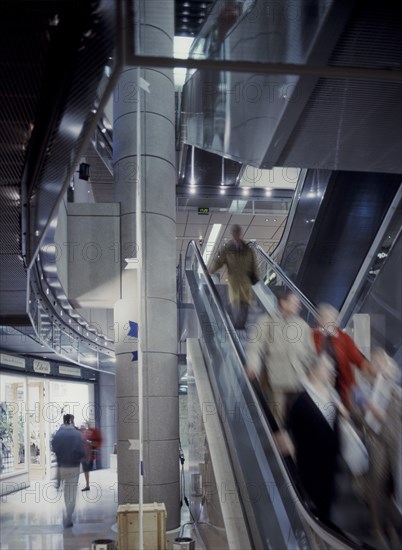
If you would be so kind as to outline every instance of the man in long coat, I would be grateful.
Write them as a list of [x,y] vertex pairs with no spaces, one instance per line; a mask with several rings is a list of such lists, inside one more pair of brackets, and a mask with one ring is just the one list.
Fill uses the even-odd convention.
[[242,238],[242,231],[240,225],[233,225],[231,230],[232,236],[232,240],[222,247],[214,260],[209,272],[213,273],[225,265],[227,269],[228,275],[230,313],[235,329],[244,329],[248,314],[249,306],[252,300],[252,286],[258,279],[256,258],[254,252]]

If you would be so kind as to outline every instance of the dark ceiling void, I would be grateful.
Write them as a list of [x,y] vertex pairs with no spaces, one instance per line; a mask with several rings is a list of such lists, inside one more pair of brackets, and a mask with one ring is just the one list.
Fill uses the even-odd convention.
[[214,0],[175,0],[175,36],[193,37],[197,34],[208,14]]
[[30,260],[34,258],[37,245],[57,199],[66,174],[85,133],[81,131],[91,118],[98,85],[104,77],[104,70],[113,52],[115,39],[114,34],[113,3],[106,0],[83,0],[79,2],[69,0],[13,1],[1,0],[0,32],[0,182],[0,302],[1,306],[0,321],[4,324],[27,324],[26,305],[27,276],[26,269]]

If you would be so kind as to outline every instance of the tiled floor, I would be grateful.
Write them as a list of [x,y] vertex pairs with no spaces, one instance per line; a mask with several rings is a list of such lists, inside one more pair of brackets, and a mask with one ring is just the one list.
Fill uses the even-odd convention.
[[80,490],[84,485],[83,475],[80,476],[74,527],[65,529],[62,524],[64,501],[62,494],[54,488],[54,482],[33,482],[27,490],[2,497],[0,517],[1,522],[0,541],[0,550],[87,550],[91,548],[92,541],[99,539],[108,539],[117,540],[117,533],[112,529],[116,522],[117,500],[117,476],[115,471],[109,470],[91,471],[91,490],[82,494]]
[[[84,485],[83,475],[80,476],[74,524],[73,528],[64,528],[62,523],[64,503],[63,495],[54,488],[54,482],[33,482],[27,490],[2,497],[0,511],[0,550],[91,550],[91,544],[94,540],[103,539],[117,540],[116,514],[117,510],[117,473],[112,470],[99,470],[90,473],[91,491],[82,493],[80,490]],[[192,525],[186,525],[180,534],[186,537],[193,537],[196,541],[196,549],[201,550],[205,548]],[[183,506],[182,517],[182,525],[191,519],[187,508]],[[179,531],[168,535],[168,539],[172,540],[179,535]]]
[[[63,528],[64,499],[62,492],[55,489],[54,481],[42,482],[31,482],[31,486],[26,490],[2,497],[0,501],[0,550],[91,550],[92,541],[99,539],[118,540],[116,519],[117,507],[117,474],[115,470],[107,469],[91,472],[90,477],[91,491],[81,492],[85,484],[83,474],[80,474],[73,528]],[[182,529],[167,535],[172,542],[178,535],[195,539],[197,550],[204,550],[205,547],[198,532],[192,523],[188,508],[183,504],[181,518]],[[180,416],[181,440],[186,460],[184,467],[187,487],[189,488],[187,420],[187,395],[180,396]],[[219,543],[220,536],[213,527],[205,523],[202,513],[198,519],[199,523],[197,527],[211,549],[220,548]]]

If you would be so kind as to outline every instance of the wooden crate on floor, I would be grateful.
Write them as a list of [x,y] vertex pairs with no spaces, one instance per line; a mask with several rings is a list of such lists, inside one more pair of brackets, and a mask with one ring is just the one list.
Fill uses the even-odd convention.
[[[166,533],[166,519],[167,515],[164,503],[149,503],[143,505],[143,534],[144,550],[167,550]],[[118,537],[118,550],[138,550],[138,520],[139,504],[126,504],[118,506],[117,515]]]

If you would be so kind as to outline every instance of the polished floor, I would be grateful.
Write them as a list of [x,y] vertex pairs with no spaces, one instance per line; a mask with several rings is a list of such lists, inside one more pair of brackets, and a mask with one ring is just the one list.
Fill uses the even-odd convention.
[[[0,550],[91,550],[91,545],[94,540],[103,539],[117,540],[116,519],[117,505],[117,472],[109,469],[91,472],[91,491],[82,493],[80,489],[85,486],[82,473],[80,476],[76,507],[74,524],[72,528],[63,528],[63,515],[64,501],[62,493],[56,490],[53,482],[32,482],[30,487],[26,490],[2,497],[0,512]],[[181,534],[196,539],[196,549],[203,550],[205,547],[191,525],[186,525]],[[190,520],[188,513],[183,509],[182,524]],[[169,539],[174,540],[178,533],[169,534]]]
[[53,481],[47,482],[32,482],[29,489],[2,497],[0,518],[1,523],[0,546],[1,550],[84,550],[91,549],[91,542],[97,539],[108,539],[117,540],[117,534],[113,529],[116,523],[117,499],[117,473],[112,470],[98,470],[91,473],[91,490],[83,493],[79,490],[85,486],[82,473],[80,477],[76,505],[74,525],[70,528],[63,528],[63,517],[64,499],[61,491],[57,491]]

